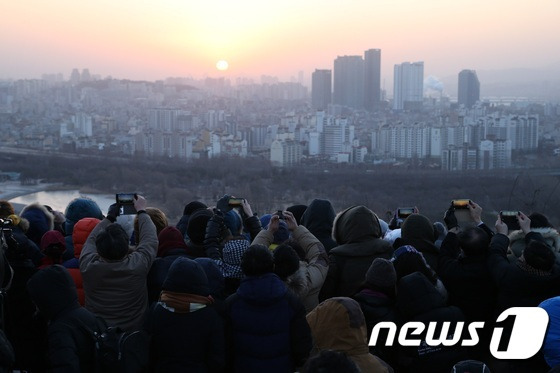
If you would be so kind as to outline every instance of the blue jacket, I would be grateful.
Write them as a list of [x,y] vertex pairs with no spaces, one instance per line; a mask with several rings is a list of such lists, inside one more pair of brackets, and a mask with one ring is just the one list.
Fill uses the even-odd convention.
[[549,323],[542,350],[546,362],[550,367],[554,367],[560,364],[560,296],[544,300],[539,306],[547,312],[549,316]]
[[237,292],[226,299],[226,324],[230,357],[233,361],[233,367],[236,372],[292,372],[304,363],[310,352],[312,345],[311,333],[305,317],[305,310],[301,302],[286,286],[276,274],[270,273],[261,276],[247,277],[242,280]]

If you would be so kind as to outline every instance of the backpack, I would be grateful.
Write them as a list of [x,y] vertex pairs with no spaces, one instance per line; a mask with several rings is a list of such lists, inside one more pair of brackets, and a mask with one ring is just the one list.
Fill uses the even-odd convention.
[[147,371],[149,363],[150,337],[148,333],[142,330],[130,331],[124,331],[118,327],[108,326],[106,322],[103,318],[96,316],[97,326],[97,330],[94,331],[86,327],[93,338],[95,347],[96,372],[128,372],[133,373]]

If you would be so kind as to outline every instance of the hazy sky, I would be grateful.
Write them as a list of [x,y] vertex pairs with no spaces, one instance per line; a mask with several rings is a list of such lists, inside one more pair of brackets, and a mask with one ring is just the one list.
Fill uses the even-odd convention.
[[[538,68],[560,62],[560,0],[351,0],[345,1],[323,0],[83,0],[4,0],[0,6],[0,78],[39,78],[42,73],[62,73],[68,78],[72,68],[89,68],[91,73],[120,78],[155,80],[171,76],[258,77],[262,74],[277,76],[286,81],[303,70],[307,81],[314,68],[332,69],[334,59],[339,55],[362,55],[366,49],[377,48],[382,49],[382,75],[388,87],[392,82],[393,64],[408,61],[425,61],[425,74],[440,77],[455,75],[463,68],[483,70],[523,67]],[[230,62],[227,72],[217,72],[216,62],[222,59]]]

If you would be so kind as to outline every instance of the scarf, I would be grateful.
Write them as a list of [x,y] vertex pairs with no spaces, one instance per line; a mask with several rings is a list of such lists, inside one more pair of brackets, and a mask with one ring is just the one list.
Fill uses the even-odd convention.
[[167,291],[163,290],[161,293],[158,304],[169,311],[176,313],[187,313],[196,311],[214,303],[213,297],[207,296]]
[[552,270],[547,271],[534,268],[528,264],[523,256],[523,255],[521,255],[516,262],[517,266],[524,271],[534,275],[541,276],[547,276],[551,275],[552,271]]

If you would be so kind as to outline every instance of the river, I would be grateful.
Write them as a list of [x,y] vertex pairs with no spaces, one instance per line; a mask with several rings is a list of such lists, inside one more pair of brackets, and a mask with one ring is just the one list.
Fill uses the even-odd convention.
[[93,199],[99,206],[105,215],[110,205],[115,202],[115,195],[99,194],[85,194],[81,193],[77,190],[67,190],[65,191],[41,191],[20,196],[9,200],[9,202],[25,206],[32,203],[38,202],[44,205],[49,205],[55,210],[64,212],[69,202],[78,197],[84,196]]

